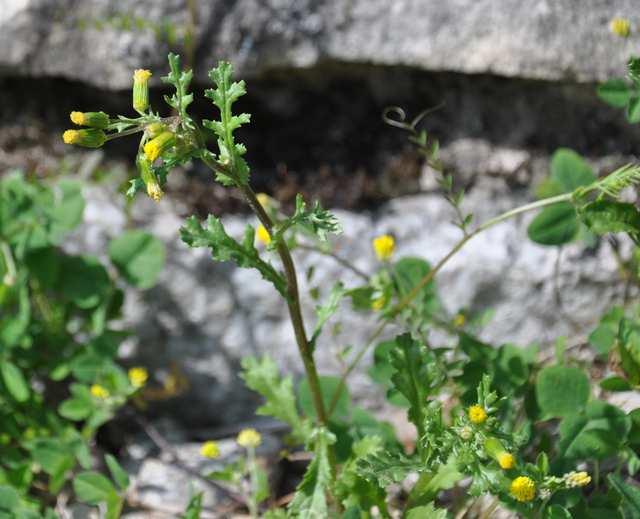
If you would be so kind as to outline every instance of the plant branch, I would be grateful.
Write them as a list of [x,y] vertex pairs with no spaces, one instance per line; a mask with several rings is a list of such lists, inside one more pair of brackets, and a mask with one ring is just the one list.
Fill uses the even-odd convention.
[[491,227],[522,213],[559,203],[571,200],[573,193],[568,193],[526,204],[508,211],[488,220],[469,233],[464,235],[444,257],[424,276],[420,280],[409,293],[405,296],[385,315],[385,319],[381,322],[358,352],[342,376],[339,384],[332,398],[329,408],[329,415],[333,411],[341,393],[346,385],[346,380],[365,355],[368,350],[382,333],[387,324],[411,303],[424,287],[428,285],[451,258],[455,256],[472,238]]

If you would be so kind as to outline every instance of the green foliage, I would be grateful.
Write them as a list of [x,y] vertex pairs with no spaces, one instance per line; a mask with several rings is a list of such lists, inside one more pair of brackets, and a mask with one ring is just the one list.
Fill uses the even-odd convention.
[[542,412],[544,417],[562,417],[581,411],[588,401],[590,391],[588,378],[582,370],[573,367],[557,366],[551,366],[540,371],[537,378],[536,387],[536,396],[537,402]]
[[248,388],[257,392],[265,398],[265,403],[256,410],[257,414],[272,416],[291,426],[293,437],[299,442],[305,440],[306,428],[304,423],[297,411],[292,379],[289,377],[281,378],[277,365],[271,358],[265,356],[261,359],[247,357],[243,359],[242,364],[243,371],[242,377]]
[[150,288],[155,284],[164,264],[166,254],[162,242],[149,233],[137,230],[133,230],[124,233],[109,243],[109,256],[112,262],[118,269],[121,275],[132,285],[143,289]]
[[533,241],[542,245],[561,245],[571,242],[577,235],[579,229],[579,225],[574,207],[568,203],[563,203],[548,207],[541,211],[534,219],[529,226],[527,231],[529,238]]
[[328,510],[327,495],[332,479],[331,466],[329,460],[329,446],[335,443],[335,436],[325,429],[320,428],[313,431],[309,441],[314,453],[314,457],[307,469],[293,499],[290,504],[289,509],[290,514],[301,519],[315,519],[329,516]]
[[271,282],[281,295],[287,298],[286,283],[282,277],[271,264],[262,259],[254,244],[255,240],[255,233],[253,227],[247,226],[242,242],[238,242],[227,234],[221,221],[210,214],[205,227],[202,226],[195,216],[190,217],[185,223],[180,232],[182,240],[191,247],[206,247],[211,249],[213,258],[217,261],[232,261],[240,267],[257,269],[264,279]]

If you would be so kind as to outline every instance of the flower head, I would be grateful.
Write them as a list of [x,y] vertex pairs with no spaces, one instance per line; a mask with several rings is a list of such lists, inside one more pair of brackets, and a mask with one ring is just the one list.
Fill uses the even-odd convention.
[[256,236],[259,242],[260,242],[265,245],[269,245],[271,243],[272,239],[270,234],[266,228],[261,224],[257,227],[256,232]]
[[470,421],[475,424],[481,424],[485,422],[487,418],[487,412],[482,406],[478,405],[474,405],[469,408],[468,412],[468,416]]
[[155,161],[162,153],[175,144],[175,136],[171,131],[166,131],[147,142],[144,146],[144,152],[148,160],[151,162]]
[[75,124],[81,126],[88,126],[93,128],[104,129],[108,127],[109,123],[109,116],[103,112],[86,112],[72,111],[70,114],[70,120]]
[[578,487],[586,486],[591,482],[591,478],[587,472],[583,471],[579,472],[573,471],[564,475],[564,479],[566,486],[571,488]]
[[133,108],[139,112],[143,112],[149,107],[148,94],[148,82],[152,74],[149,70],[143,69],[138,69],[134,71],[133,80],[134,80],[133,89]]
[[128,370],[128,377],[131,384],[135,389],[140,388],[144,386],[148,379],[148,371],[143,367],[133,367]]
[[519,476],[513,480],[510,486],[510,493],[515,499],[521,502],[528,502],[534,499],[536,492],[536,486],[534,481],[530,478],[526,476]]
[[378,311],[382,310],[385,306],[387,301],[386,297],[383,295],[377,298],[376,298],[371,301],[371,308],[376,311]]
[[264,209],[268,209],[270,205],[271,197],[265,193],[258,193],[257,192],[256,197],[259,203]]
[[202,456],[210,459],[214,459],[220,457],[220,451],[218,443],[214,441],[205,441],[201,447],[200,452]]
[[96,398],[104,400],[110,396],[110,394],[108,390],[102,386],[98,384],[93,384],[90,388],[90,394]]
[[259,432],[252,428],[248,428],[241,431],[238,435],[236,440],[239,445],[246,448],[254,448],[260,445],[261,441],[261,436]]
[[394,238],[390,235],[385,234],[377,237],[372,241],[373,248],[377,257],[381,261],[386,261],[390,259],[394,252],[395,248],[395,242]]
[[515,459],[513,455],[507,452],[503,452],[497,455],[497,461],[501,468],[505,470],[512,469],[515,465]]
[[63,140],[65,144],[73,144],[85,147],[94,148],[98,148],[102,146],[106,140],[106,136],[103,130],[91,128],[87,129],[76,130],[72,129],[66,130],[63,134]]
[[460,313],[457,313],[453,319],[453,325],[458,328],[463,327],[466,321],[466,318],[464,314]]
[[611,20],[610,24],[610,28],[611,32],[617,36],[621,37],[626,38],[630,35],[631,29],[631,25],[629,20],[625,18],[620,17],[616,17]]

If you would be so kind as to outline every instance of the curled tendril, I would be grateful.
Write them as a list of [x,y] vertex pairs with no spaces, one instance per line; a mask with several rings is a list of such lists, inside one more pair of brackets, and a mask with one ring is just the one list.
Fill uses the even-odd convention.
[[389,125],[412,133],[416,133],[416,127],[426,116],[438,110],[443,107],[445,103],[443,102],[434,107],[426,109],[421,112],[408,123],[406,122],[407,118],[405,111],[402,108],[395,106],[386,107],[383,112],[382,118],[385,123]]

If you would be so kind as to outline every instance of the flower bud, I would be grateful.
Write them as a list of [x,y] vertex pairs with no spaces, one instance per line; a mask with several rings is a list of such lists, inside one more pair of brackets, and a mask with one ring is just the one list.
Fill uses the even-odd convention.
[[74,129],[66,130],[63,134],[63,141],[67,144],[74,144],[80,146],[91,148],[98,148],[102,146],[106,140],[106,134],[101,130],[92,128],[90,129],[72,130]]
[[160,122],[155,122],[146,126],[146,132],[150,138],[154,138],[158,136],[162,133],[167,129],[166,125]]
[[143,112],[149,107],[149,90],[148,85],[149,79],[152,75],[151,71],[144,69],[138,69],[134,71],[133,80],[134,80],[133,89],[133,108],[139,112]]
[[109,116],[103,112],[86,112],[72,111],[70,114],[70,120],[75,124],[81,126],[86,126],[94,128],[103,129],[107,128],[109,124]]
[[155,201],[159,201],[164,194],[159,184],[150,162],[143,154],[139,154],[136,161],[140,174],[141,178],[145,184],[148,196]]
[[496,460],[502,469],[507,470],[513,468],[515,465],[515,457],[505,449],[501,442],[496,437],[488,437],[485,441],[484,446],[486,453],[492,458]]
[[164,131],[159,135],[146,143],[144,146],[144,152],[148,160],[151,162],[155,161],[162,153],[175,144],[175,135],[169,131]]

